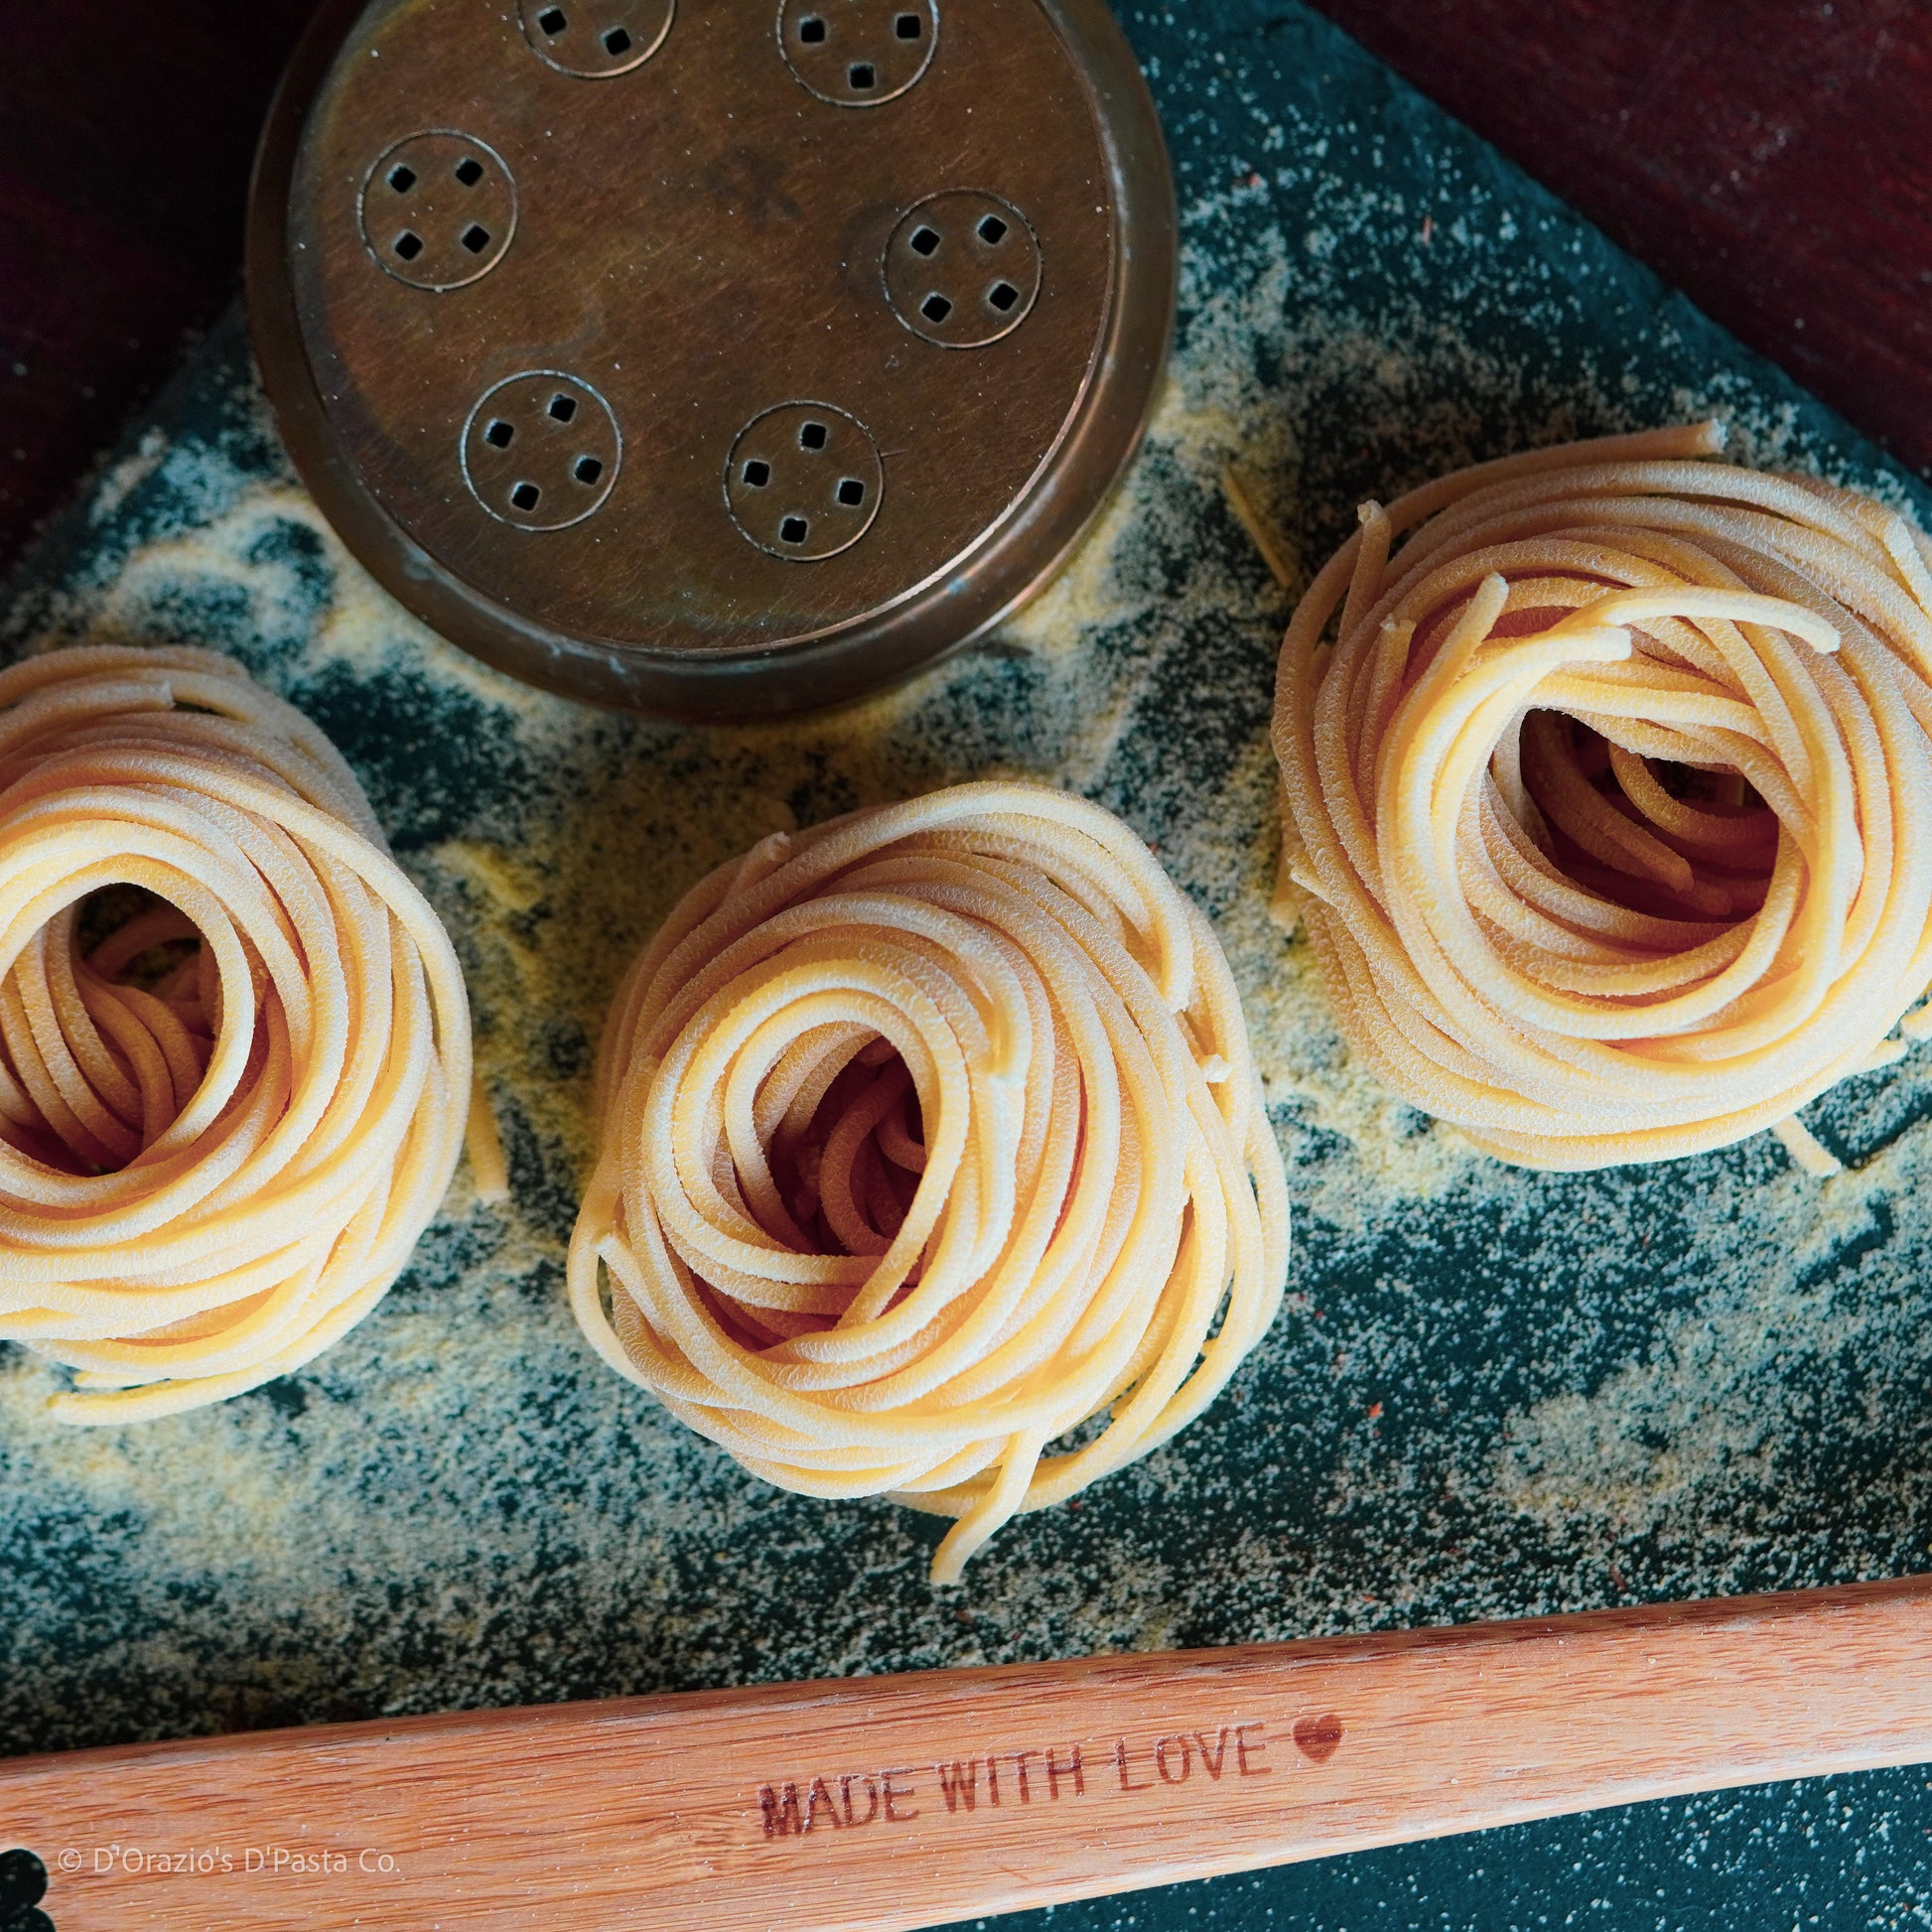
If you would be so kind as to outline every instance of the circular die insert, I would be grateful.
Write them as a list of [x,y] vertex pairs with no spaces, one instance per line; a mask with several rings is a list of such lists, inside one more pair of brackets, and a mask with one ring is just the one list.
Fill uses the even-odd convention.
[[537,54],[558,71],[581,78],[609,78],[634,70],[661,48],[675,21],[676,0],[518,0],[524,35]]
[[940,346],[961,349],[983,347],[1010,336],[1033,311],[1043,282],[1043,257],[1037,235],[1019,209],[997,197],[975,190],[939,194],[918,205],[899,221],[886,252],[885,275],[888,297],[900,321],[915,334]]
[[453,130],[429,130],[406,137],[382,154],[365,178],[360,199],[361,231],[369,252],[390,275],[412,287],[433,292],[455,291],[481,279],[500,262],[509,249],[517,226],[517,195],[514,180],[500,155],[483,141]]
[[[764,0],[679,0],[663,44],[625,78],[578,81],[538,55],[524,26],[548,9],[501,0],[322,0],[271,123],[252,201],[249,291],[264,374],[301,474],[344,538],[394,595],[446,636],[514,673],[596,700],[694,717],[751,717],[833,703],[899,678],[986,629],[1048,579],[1105,497],[1145,423],[1172,325],[1175,261],[1172,188],[1152,103],[1107,0],[978,0],[937,11],[920,1],[825,0],[819,49],[829,62],[835,32],[918,29],[902,71],[879,54],[868,99],[924,70],[884,112],[849,112],[849,61],[809,90],[773,36],[803,22],[806,8]],[[434,299],[374,264],[361,209],[373,167],[411,128],[466,129],[507,163],[518,207],[514,245],[493,272]],[[1040,287],[1010,273],[1024,325],[966,353],[940,352],[896,314],[882,274],[897,228],[924,198],[972,187],[1025,217],[1007,242],[1052,263]],[[854,456],[788,504],[723,473],[742,429],[786,399],[826,399],[827,472],[849,422]],[[627,474],[585,483],[564,462],[598,451],[535,440],[550,392],[505,383],[565,370],[609,401],[585,418]],[[483,439],[498,420],[514,433],[507,451]]]
[[766,411],[742,430],[733,448],[725,478],[727,501],[738,527],[749,540],[770,555],[798,562],[824,561],[849,549],[870,531],[884,502],[884,464],[870,432],[847,412],[822,403],[789,403]]
[[553,371],[530,371],[507,378],[486,391],[470,414],[463,437],[463,472],[472,492],[489,514],[520,529],[535,532],[564,530],[595,513],[609,498],[621,465],[621,436],[614,413],[599,391],[576,377]]
[[784,0],[777,29],[784,58],[799,81],[822,100],[846,107],[875,106],[901,96],[924,76],[931,64],[940,32],[936,0]]

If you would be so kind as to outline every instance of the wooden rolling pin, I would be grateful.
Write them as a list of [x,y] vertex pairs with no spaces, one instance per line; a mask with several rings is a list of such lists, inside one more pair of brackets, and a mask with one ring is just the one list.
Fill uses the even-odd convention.
[[266,1734],[0,1763],[0,1891],[21,1902],[48,1868],[44,1910],[60,1932],[530,1928],[565,1932],[890,1932],[1667,1795],[1932,1759],[1932,1578],[1776,1596],[1225,1651],[930,1674]]

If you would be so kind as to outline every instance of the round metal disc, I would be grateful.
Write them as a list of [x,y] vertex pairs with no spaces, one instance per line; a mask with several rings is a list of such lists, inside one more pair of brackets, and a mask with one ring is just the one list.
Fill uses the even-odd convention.
[[250,230],[250,304],[264,375],[299,470],[350,548],[402,602],[456,642],[516,675],[591,700],[699,719],[765,716],[839,702],[898,678],[993,625],[1047,580],[1110,492],[1144,430],[1174,321],[1175,226],[1172,181],[1153,103],[1106,0],[330,0],[285,80],[258,161]]

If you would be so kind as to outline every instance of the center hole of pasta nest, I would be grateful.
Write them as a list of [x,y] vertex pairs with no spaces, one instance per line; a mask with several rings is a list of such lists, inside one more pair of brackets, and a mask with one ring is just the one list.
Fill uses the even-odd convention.
[[[51,920],[17,964],[0,999],[0,1057],[20,1103],[0,1115],[0,1133],[19,1150],[65,1173],[114,1173],[128,1166],[178,1119],[203,1081],[212,1050],[218,1003],[200,931],[180,909],[137,886],[114,886],[97,891]],[[55,1037],[66,1050],[46,1050]]]
[[[1735,923],[1763,905],[1777,851],[1779,824],[1775,814],[1740,772],[1725,763],[1694,764],[1643,756],[1635,747],[1614,742],[1580,720],[1554,711],[1528,713],[1520,735],[1520,769],[1528,806],[1522,828],[1548,861],[1597,897],[1644,916],[1688,923]],[[1670,944],[1670,934],[1651,933],[1650,942]],[[1697,944],[1697,934],[1686,932],[1682,942]]]
[[900,1231],[916,1195],[925,1164],[923,1119],[910,1074],[898,1051],[877,1036],[823,1083],[825,1069],[807,1080],[772,1137],[768,1155],[773,1180],[793,1225],[769,1229],[776,1238],[801,1242],[809,1252],[870,1256],[884,1253]]

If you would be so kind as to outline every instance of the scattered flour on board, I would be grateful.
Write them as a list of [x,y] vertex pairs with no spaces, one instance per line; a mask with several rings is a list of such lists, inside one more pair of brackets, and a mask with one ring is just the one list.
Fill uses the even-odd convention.
[[[1495,1168],[1383,1092],[1348,1060],[1304,944],[1270,921],[1278,786],[1266,741],[1275,647],[1289,609],[1222,495],[1233,463],[1304,573],[1346,531],[1355,500],[1501,448],[1717,410],[1751,460],[1838,467],[1810,417],[1755,377],[1674,312],[1632,320],[1630,362],[1561,345],[1600,294],[1534,213],[1439,242],[1447,281],[1404,292],[1419,210],[1340,186],[1338,155],[1281,164],[1278,215],[1246,189],[1198,195],[1188,208],[1181,341],[1145,454],[1060,580],[987,645],[844,714],[760,729],[682,731],[590,711],[511,682],[436,639],[358,570],[268,447],[244,363],[210,356],[203,382],[267,455],[184,427],[152,434],[98,485],[85,557],[38,602],[30,645],[189,637],[230,649],[337,735],[462,951],[477,1010],[480,1066],[505,1133],[513,1200],[482,1206],[463,1177],[409,1277],[379,1312],[308,1373],[257,1397],[138,1432],[70,1436],[40,1419],[53,1373],[19,1350],[0,1355],[0,1548],[20,1553],[0,1583],[18,1667],[0,1694],[0,1743],[25,1748],[181,1728],[1246,1638],[1611,1599],[1610,1571],[1655,1593],[1891,1564],[1920,1533],[1921,1425],[1900,1413],[1928,1366],[1916,1299],[1932,1250],[1907,1209],[1923,1178],[1932,1083],[1917,1057],[1817,1110],[1856,1171],[1820,1188],[1767,1145],[1653,1174],[1546,1178]],[[1296,1191],[1298,1251],[1291,1309],[1227,1399],[1176,1443],[1073,1508],[1025,1521],[940,1599],[922,1582],[933,1528],[887,1505],[810,1505],[748,1478],[593,1360],[562,1306],[561,1255],[590,1151],[590,1071],[605,1007],[623,966],[698,876],[772,831],[991,772],[1062,782],[1124,813],[1213,917],[1239,978]],[[1833,1500],[1856,1477],[1863,1514],[1834,1519]]]

